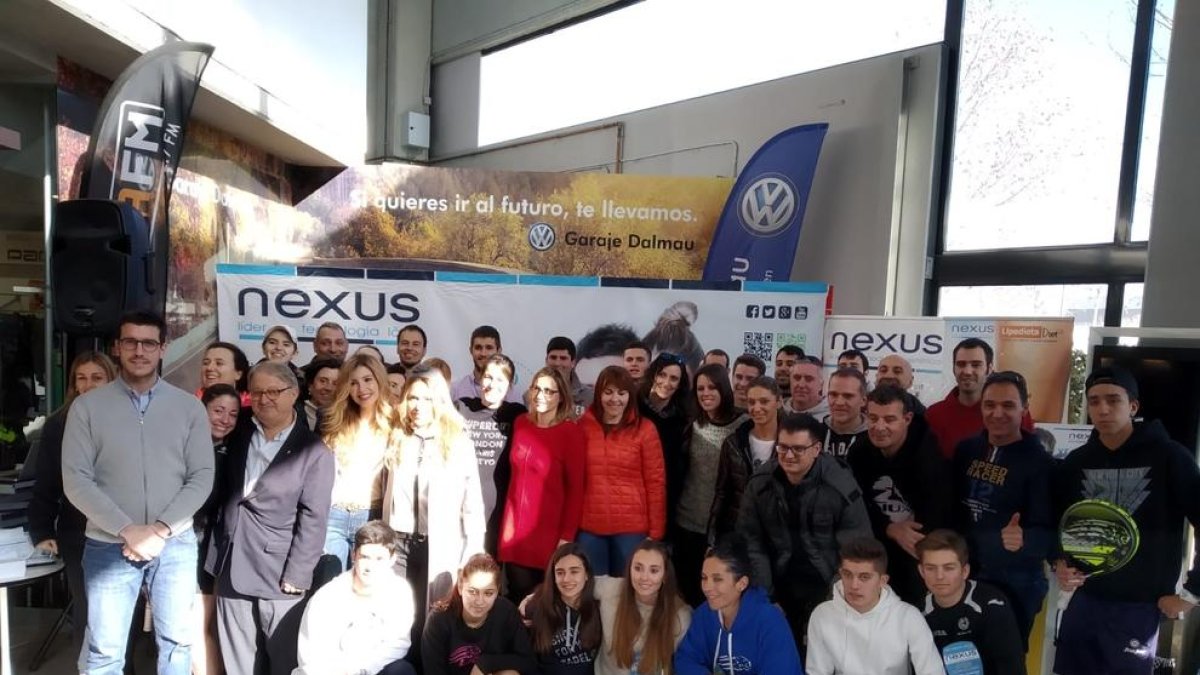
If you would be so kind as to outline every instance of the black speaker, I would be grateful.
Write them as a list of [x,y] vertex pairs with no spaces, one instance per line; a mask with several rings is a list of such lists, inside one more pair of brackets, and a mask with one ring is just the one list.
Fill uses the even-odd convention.
[[130,309],[152,309],[151,268],[148,226],[143,216],[128,204],[102,200],[73,200],[57,203],[52,234],[51,281],[52,303],[56,329],[72,335],[110,336],[115,333],[120,316]]

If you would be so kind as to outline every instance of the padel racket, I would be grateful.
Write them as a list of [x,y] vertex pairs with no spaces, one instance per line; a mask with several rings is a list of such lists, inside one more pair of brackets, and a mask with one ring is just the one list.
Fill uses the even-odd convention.
[[1088,575],[1100,575],[1118,570],[1129,562],[1137,552],[1140,544],[1140,532],[1131,514],[1123,508],[1111,502],[1097,499],[1079,501],[1068,508],[1062,517],[1059,527],[1061,548],[1073,565]]

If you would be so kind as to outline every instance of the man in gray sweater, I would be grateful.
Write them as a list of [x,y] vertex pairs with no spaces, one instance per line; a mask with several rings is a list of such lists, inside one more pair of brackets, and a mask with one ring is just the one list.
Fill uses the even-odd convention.
[[158,674],[187,675],[190,671],[190,647],[194,630],[192,611],[197,582],[197,543],[191,520],[211,493],[214,477],[214,456],[206,410],[196,397],[159,379],[158,367],[165,348],[166,326],[160,315],[138,311],[122,316],[117,337],[121,375],[113,382],[76,399],[69,412],[63,442],[63,478],[65,495],[87,518],[83,571],[89,604],[87,647],[80,670],[88,674],[118,674],[123,671],[126,642],[137,596],[144,583],[148,587],[158,652]]

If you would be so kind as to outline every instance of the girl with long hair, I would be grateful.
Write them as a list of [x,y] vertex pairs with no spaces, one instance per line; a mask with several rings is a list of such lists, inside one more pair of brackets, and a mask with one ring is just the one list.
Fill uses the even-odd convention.
[[703,565],[701,583],[707,601],[694,612],[690,626],[674,657],[675,670],[680,675],[792,675],[805,673],[786,617],[770,600],[762,588],[751,584],[749,555],[745,541],[735,534],[720,541],[706,554]]
[[774,378],[762,376],[751,381],[747,386],[747,411],[749,419],[737,426],[734,432],[726,437],[721,448],[708,531],[711,539],[716,540],[735,531],[743,493],[750,477],[760,466],[770,462],[775,455],[775,443],[783,404],[781,392]]
[[379,509],[382,502],[382,485],[380,481],[390,439],[392,406],[388,401],[386,372],[379,360],[370,353],[355,353],[341,365],[333,401],[323,416],[321,432],[324,442],[335,453],[336,471],[323,553],[337,557],[340,563],[339,573],[347,569],[356,531],[371,520],[372,511]]
[[491,556],[481,553],[469,557],[458,576],[456,582],[444,599],[435,604],[422,636],[421,657],[424,675],[466,675],[484,673],[491,675],[530,675],[538,670],[529,638],[517,609],[509,600],[500,596],[500,567]]
[[601,371],[595,387],[595,400],[579,422],[585,437],[586,456],[583,509],[578,537],[598,575],[621,575],[634,549],[643,538],[662,539],[666,528],[666,480],[662,449],[658,434],[652,423],[639,415],[634,381],[624,368],[610,365]]
[[516,602],[541,583],[546,563],[558,544],[575,540],[583,507],[585,450],[583,433],[572,419],[574,407],[567,381],[558,369],[545,367],[535,373],[525,397],[530,410],[515,421],[507,467],[511,475],[503,507],[499,546],[499,558],[504,564],[507,596]]
[[[195,605],[197,612],[197,633],[192,646],[192,675],[218,675],[224,672],[217,636],[216,613],[215,578],[204,570],[203,553],[207,551],[220,506],[220,493],[215,488],[206,503],[194,517],[193,526],[197,535],[198,547],[202,554],[198,566],[198,599]],[[231,384],[218,383],[204,389],[200,399],[207,411],[214,450],[214,485],[223,485],[224,478],[227,438],[237,425],[241,406],[239,393]]]
[[560,545],[551,556],[543,582],[525,606],[525,614],[529,620],[533,646],[543,675],[586,675],[592,673],[603,633],[599,605],[595,597],[595,578],[582,547],[575,543],[569,542]]
[[686,436],[691,422],[691,391],[690,380],[684,359],[676,354],[663,352],[652,361],[642,384],[638,399],[640,414],[654,424],[660,438],[666,471],[667,498],[666,505],[668,533],[672,532],[678,502],[687,465],[687,457],[685,451]]
[[476,453],[487,526],[485,550],[494,555],[496,551],[496,541],[510,475],[507,466],[514,423],[517,417],[526,412],[524,405],[506,400],[515,375],[515,369],[511,360],[502,354],[494,354],[486,360],[480,384],[480,396],[459,399],[456,404],[459,413],[463,416]]
[[447,383],[438,370],[418,367],[410,373],[393,416],[393,438],[386,462],[386,484],[383,503],[384,520],[396,531],[401,544],[398,550],[398,567],[417,592],[417,619],[414,623],[415,638],[420,638],[427,606],[431,600],[444,596],[456,583],[456,573],[474,552],[481,551],[484,545],[485,525],[475,452],[462,418],[452,404]]
[[675,572],[666,546],[661,542],[644,540],[633,549],[624,578],[598,577],[596,581],[596,596],[600,603],[603,645],[596,663],[596,672],[600,675],[673,675],[673,653],[687,632],[693,610],[679,597]]
[[241,406],[249,408],[250,403],[247,387],[247,377],[251,366],[245,354],[238,346],[231,343],[218,341],[208,345],[202,358],[200,370],[200,388],[195,391],[197,398],[201,397],[205,389],[215,384],[222,383],[232,386],[239,392]]
[[47,417],[42,428],[36,463],[36,478],[28,511],[29,536],[39,550],[59,556],[65,565],[68,589],[73,599],[72,618],[76,630],[74,639],[77,653],[82,643],[83,627],[87,626],[87,599],[84,590],[82,564],[86,519],[64,496],[62,477],[62,445],[66,421],[70,406],[76,398],[113,381],[117,376],[117,367],[105,353],[88,351],[77,354],[68,371],[66,402]]
[[700,569],[709,541],[708,527],[714,498],[714,491],[722,445],[725,440],[747,418],[734,408],[734,394],[726,370],[718,365],[710,364],[700,368],[696,375],[695,402],[698,411],[695,420],[691,425],[685,452],[687,465],[676,513],[676,527],[671,535],[675,562],[680,575],[680,584],[685,600],[694,607],[704,600],[699,585]]

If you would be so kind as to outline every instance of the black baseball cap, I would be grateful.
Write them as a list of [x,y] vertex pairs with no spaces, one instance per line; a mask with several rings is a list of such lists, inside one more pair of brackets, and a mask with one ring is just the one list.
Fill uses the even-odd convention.
[[1095,368],[1085,381],[1085,392],[1097,384],[1110,384],[1118,386],[1126,390],[1128,398],[1132,401],[1138,399],[1138,383],[1130,372],[1119,366],[1114,366]]

